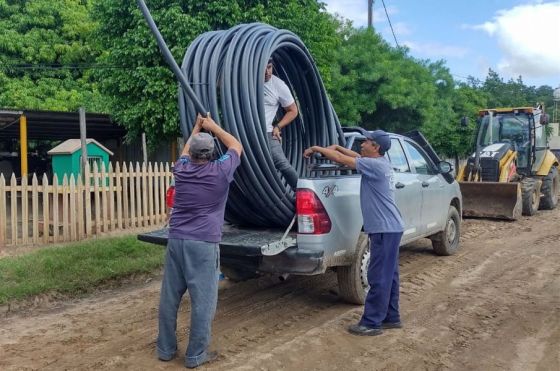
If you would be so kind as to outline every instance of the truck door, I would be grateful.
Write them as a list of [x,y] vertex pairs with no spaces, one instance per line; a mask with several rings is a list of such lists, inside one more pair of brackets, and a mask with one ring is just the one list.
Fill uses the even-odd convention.
[[448,211],[449,206],[446,199],[447,195],[444,191],[445,181],[436,171],[435,166],[425,152],[416,144],[405,139],[404,145],[408,154],[413,170],[418,177],[420,184],[422,194],[421,221],[421,226],[424,234],[429,234],[434,233],[442,229],[442,225],[445,221]]
[[402,244],[423,233],[421,221],[422,193],[421,181],[418,179],[418,175],[413,173],[406,155],[399,139],[393,138],[390,150],[386,153],[392,165],[395,172],[395,184],[396,188],[395,193],[397,205],[401,213],[405,226],[402,239]]

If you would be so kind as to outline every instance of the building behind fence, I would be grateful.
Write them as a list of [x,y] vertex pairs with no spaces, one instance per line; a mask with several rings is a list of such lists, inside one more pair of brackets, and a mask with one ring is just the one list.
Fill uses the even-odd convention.
[[100,170],[94,162],[93,169],[87,168],[83,176],[64,176],[61,183],[55,174],[50,182],[45,173],[39,179],[35,173],[30,179],[23,177],[19,182],[13,174],[9,180],[0,174],[0,246],[33,245],[75,241],[115,232],[162,225],[166,219],[165,192],[171,180],[170,164],[157,163],[120,165],[116,164],[114,169],[111,163],[107,170],[103,165]]

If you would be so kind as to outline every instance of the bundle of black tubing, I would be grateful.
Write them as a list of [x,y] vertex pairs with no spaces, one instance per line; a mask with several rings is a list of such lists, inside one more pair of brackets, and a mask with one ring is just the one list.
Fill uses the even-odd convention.
[[[186,51],[180,71],[166,46],[142,0],[137,0],[157,40],[161,50],[180,82],[179,95],[180,127],[184,137],[189,137],[197,112],[204,115],[208,112],[217,123],[240,140],[244,148],[241,165],[236,172],[226,207],[225,219],[234,224],[264,227],[285,227],[292,221],[295,211],[294,192],[275,168],[270,153],[265,125],[264,104],[264,75],[268,60],[273,57],[275,74],[289,86],[295,98],[299,111],[297,119],[282,131],[282,145],[287,158],[301,177],[309,177],[308,162],[302,156],[304,149],[312,145],[326,146],[335,143],[343,143],[344,139],[338,119],[328,98],[317,68],[309,52],[303,43],[294,33],[260,23],[238,25],[228,30],[207,32],[195,39]],[[220,147],[221,154],[226,148]]]

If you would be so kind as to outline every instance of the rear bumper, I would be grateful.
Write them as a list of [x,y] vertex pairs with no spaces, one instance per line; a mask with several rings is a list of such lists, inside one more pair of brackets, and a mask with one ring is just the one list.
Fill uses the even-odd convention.
[[[220,256],[221,264],[229,267],[263,273],[286,274],[293,274],[310,275],[323,273],[325,271],[324,262],[324,251],[315,251],[303,250],[295,246],[290,247],[277,255],[269,256],[262,255],[260,246],[245,246],[234,244],[220,243]],[[166,246],[168,238],[168,230],[165,228],[160,230],[140,234],[136,237],[141,241]]]

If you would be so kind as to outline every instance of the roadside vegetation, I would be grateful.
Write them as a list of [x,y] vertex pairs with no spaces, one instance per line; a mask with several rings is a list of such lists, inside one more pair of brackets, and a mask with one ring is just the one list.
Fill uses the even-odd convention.
[[74,296],[93,291],[99,285],[112,280],[117,280],[137,274],[148,274],[159,271],[163,263],[165,250],[160,246],[138,241],[134,235],[125,237],[111,238],[93,240],[61,246],[43,248],[22,256],[0,258],[0,305],[10,302],[42,294],[53,293]]

